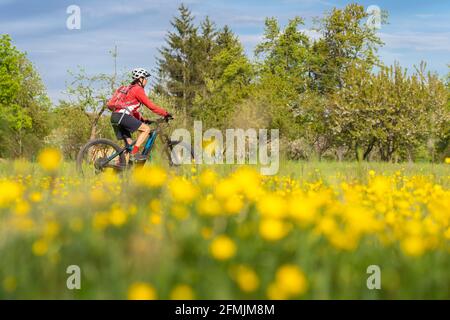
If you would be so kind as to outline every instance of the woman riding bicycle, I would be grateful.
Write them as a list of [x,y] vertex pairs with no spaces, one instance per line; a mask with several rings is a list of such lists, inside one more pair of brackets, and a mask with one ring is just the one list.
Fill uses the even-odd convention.
[[143,118],[138,110],[142,104],[148,108],[153,112],[168,119],[172,118],[171,114],[166,111],[152,102],[147,96],[144,89],[148,81],[147,79],[151,74],[142,68],[137,68],[132,71],[132,78],[133,80],[129,86],[119,88],[114,95],[112,99],[108,102],[108,106],[113,112],[111,116],[111,123],[115,131],[117,138],[125,140],[127,146],[132,144],[131,134],[139,130],[139,135],[131,151],[130,161],[137,161],[146,160],[146,155],[138,154],[139,149],[146,139],[150,132],[150,127],[148,126],[149,120]]

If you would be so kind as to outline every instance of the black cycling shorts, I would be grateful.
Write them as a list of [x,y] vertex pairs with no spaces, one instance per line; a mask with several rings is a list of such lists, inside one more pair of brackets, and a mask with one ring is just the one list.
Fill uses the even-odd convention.
[[[117,139],[131,138],[131,134],[138,130],[138,128],[142,125],[141,121],[130,115],[114,112],[111,116],[111,123],[114,129]],[[119,123],[120,120],[120,125]]]

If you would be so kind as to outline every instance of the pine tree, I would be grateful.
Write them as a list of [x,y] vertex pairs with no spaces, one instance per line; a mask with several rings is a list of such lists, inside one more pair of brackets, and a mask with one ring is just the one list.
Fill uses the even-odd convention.
[[179,8],[179,17],[176,17],[171,23],[175,31],[169,33],[166,39],[167,45],[160,50],[161,58],[158,59],[159,79],[156,91],[174,98],[176,106],[181,109],[185,120],[190,115],[195,94],[201,82],[201,76],[198,72],[199,68],[199,51],[200,40],[198,34],[198,29],[193,25],[194,17],[187,7],[182,4]]
[[209,125],[216,127],[224,127],[232,115],[237,105],[248,97],[253,71],[252,66],[245,54],[242,45],[227,25],[216,34],[214,50],[210,51],[213,53],[206,69],[205,85],[204,90],[198,93],[195,103],[196,116],[201,119]]
[[199,62],[197,71],[200,77],[200,81],[199,86],[197,93],[204,95],[206,94],[206,79],[210,77],[212,70],[211,66],[214,58],[217,53],[218,47],[216,41],[217,35],[217,31],[214,22],[211,21],[209,17],[206,17],[204,21],[201,24],[201,28],[200,45],[198,53],[199,55],[198,60]]

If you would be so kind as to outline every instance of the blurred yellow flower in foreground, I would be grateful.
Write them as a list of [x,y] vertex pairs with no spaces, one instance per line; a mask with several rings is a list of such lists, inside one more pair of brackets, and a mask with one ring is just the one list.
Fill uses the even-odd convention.
[[45,240],[41,239],[36,241],[35,241],[32,246],[32,252],[37,256],[42,256],[46,254],[48,250],[48,244]]
[[264,197],[259,201],[257,205],[258,209],[264,217],[271,218],[280,218],[284,217],[286,213],[287,207],[285,200],[280,196],[274,194],[268,195]]
[[195,296],[194,292],[190,286],[183,284],[179,284],[181,285],[178,285],[174,288],[173,289],[170,294],[170,299],[173,300],[194,300]]
[[218,214],[220,213],[222,209],[220,204],[217,200],[212,197],[207,197],[204,199],[200,200],[197,206],[198,211],[202,214],[207,215],[213,216]]
[[156,291],[153,286],[149,284],[141,282],[137,282],[132,284],[129,288],[128,293],[128,299],[131,300],[155,300],[157,299],[157,295]]
[[162,218],[161,214],[157,213],[153,213],[151,214],[150,214],[149,218],[149,222],[154,225],[158,225],[161,224],[162,220]]
[[207,187],[213,186],[217,179],[217,175],[214,170],[207,169],[203,171],[202,172],[199,177],[199,181],[202,186]]
[[30,195],[30,199],[31,201],[36,203],[41,202],[43,197],[42,198],[42,193],[38,192],[34,192]]
[[164,169],[154,165],[149,166],[139,167],[134,170],[132,178],[134,183],[139,186],[142,186],[152,188],[157,188],[163,186],[167,179],[167,175]]
[[18,183],[10,181],[3,181],[5,182],[0,182],[0,207],[9,205],[9,204],[13,202],[17,199],[21,197],[22,193],[22,186]]
[[28,202],[24,201],[18,201],[15,207],[15,213],[18,215],[24,215],[28,214],[31,208]]
[[236,253],[236,246],[232,239],[225,235],[221,235],[221,236],[216,237],[212,242],[210,246],[210,250],[213,257],[218,260],[227,260],[233,257]]
[[249,267],[244,265],[241,265],[236,268],[234,277],[236,282],[241,290],[248,293],[256,291],[259,287],[260,282],[258,276],[254,270]]
[[114,207],[116,208],[112,208],[109,214],[109,217],[111,224],[117,227],[119,227],[125,224],[127,220],[127,215],[126,213],[123,209],[119,207]]
[[282,220],[278,219],[263,219],[260,223],[259,230],[261,237],[266,240],[271,241],[276,241],[281,239],[285,237],[289,231],[289,227]]
[[195,187],[191,182],[180,177],[176,177],[169,183],[169,187],[173,200],[187,204],[192,202],[195,198],[197,194],[197,191]]
[[184,220],[188,218],[189,216],[189,211],[185,206],[178,204],[174,204],[171,208],[171,214],[179,220]]
[[43,236],[47,239],[51,239],[55,237],[60,231],[60,226],[58,222],[54,221],[50,221],[45,224],[43,232]]
[[401,246],[401,247],[405,254],[415,257],[420,256],[424,253],[425,249],[426,249],[424,241],[419,237],[415,236],[411,236],[402,241]]
[[41,167],[45,170],[50,172],[55,171],[60,167],[62,160],[62,156],[60,151],[56,149],[52,148],[48,148],[46,149],[45,149],[40,153],[38,157],[38,161]]
[[285,299],[294,297],[303,294],[307,291],[308,287],[307,279],[302,271],[298,266],[290,264],[281,266],[277,271],[275,278],[275,282],[268,287],[267,294],[270,299]]
[[450,157],[446,157],[448,158],[445,158],[445,162],[446,164],[450,164]]

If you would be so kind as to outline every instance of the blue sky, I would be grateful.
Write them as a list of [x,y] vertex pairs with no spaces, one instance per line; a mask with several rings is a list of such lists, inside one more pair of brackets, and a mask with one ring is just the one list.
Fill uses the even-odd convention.
[[[66,70],[75,70],[78,65],[83,66],[89,73],[112,72],[113,64],[108,52],[117,44],[119,53],[118,64],[119,70],[127,70],[137,66],[154,69],[158,50],[164,43],[164,36],[170,28],[170,21],[177,12],[177,8],[182,1],[188,5],[199,21],[208,15],[220,27],[227,24],[238,34],[247,51],[251,55],[256,44],[260,41],[264,25],[264,18],[270,16],[277,17],[283,25],[289,19],[297,15],[306,19],[306,28],[311,27],[312,19],[335,7],[342,7],[353,1],[339,0],[141,0],[100,0],[96,1],[78,0],[0,0],[0,34],[7,33],[12,36],[16,47],[26,52],[41,74],[50,96],[54,102],[63,97],[65,82],[70,79]],[[376,5],[389,12],[389,24],[382,27],[378,32],[386,45],[379,51],[383,61],[388,64],[398,61],[405,67],[411,68],[422,60],[427,61],[428,68],[444,76],[449,70],[447,66],[450,62],[450,1],[438,0],[431,1],[407,0],[390,1],[384,0],[357,1],[366,7]],[[67,7],[73,3],[81,8],[81,30],[66,29]]]

